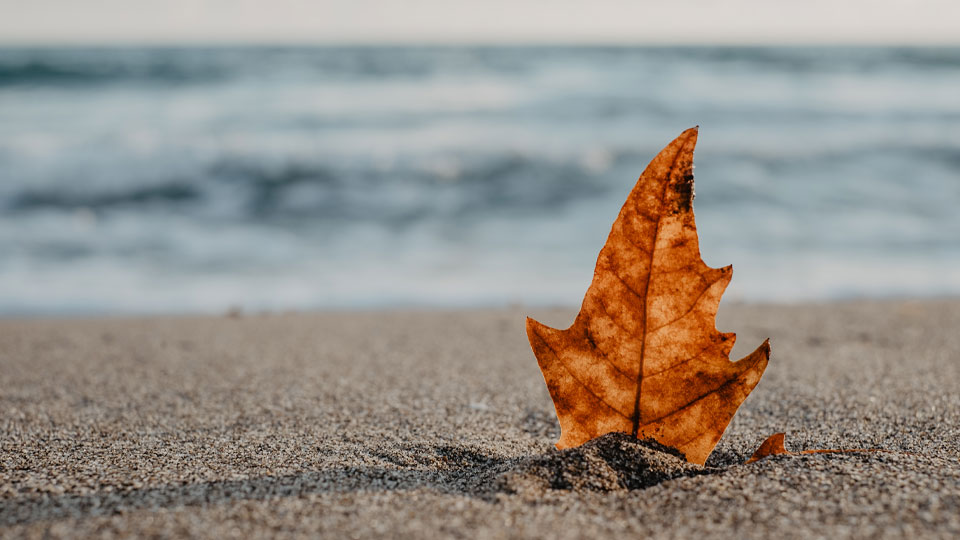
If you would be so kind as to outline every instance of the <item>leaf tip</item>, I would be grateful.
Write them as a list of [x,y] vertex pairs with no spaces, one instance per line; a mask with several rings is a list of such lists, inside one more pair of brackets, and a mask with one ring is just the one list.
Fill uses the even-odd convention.
[[741,365],[745,373],[751,373],[755,374],[750,385],[750,391],[758,383],[767,366],[771,350],[769,337],[750,354],[737,361],[736,364]]
[[527,315],[525,325],[526,331],[528,338],[532,343],[533,338],[536,328],[540,323]]
[[697,140],[699,129],[699,124],[682,132],[678,139],[682,140],[685,143],[689,143],[695,145]]
[[526,329],[528,334],[535,332],[538,328],[544,326],[540,322],[536,320],[531,317],[527,316],[526,319]]
[[538,351],[543,346],[549,346],[550,337],[554,335],[558,331],[530,317],[526,317],[526,330],[529,341],[539,362],[540,358]]

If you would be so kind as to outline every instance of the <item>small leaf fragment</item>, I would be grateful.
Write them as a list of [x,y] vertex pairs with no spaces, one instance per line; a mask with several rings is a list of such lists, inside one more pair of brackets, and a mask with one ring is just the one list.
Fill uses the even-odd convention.
[[770,456],[777,455],[793,455],[823,453],[845,453],[868,452],[890,452],[882,449],[815,449],[805,450],[798,452],[791,452],[785,449],[785,433],[782,432],[773,434],[764,441],[745,464],[749,464]]
[[746,463],[748,464],[773,455],[792,454],[786,450],[784,445],[785,437],[785,433],[781,432],[772,435],[765,440]]

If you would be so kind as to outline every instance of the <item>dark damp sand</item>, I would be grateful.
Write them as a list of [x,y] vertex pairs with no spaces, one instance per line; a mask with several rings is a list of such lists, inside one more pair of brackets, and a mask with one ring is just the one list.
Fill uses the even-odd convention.
[[[746,353],[769,336],[774,350],[764,379],[738,413],[704,470],[688,469],[671,456],[623,440],[564,455],[550,451],[558,433],[552,405],[524,334],[525,314],[560,327],[572,321],[573,310],[515,309],[447,312],[391,312],[0,322],[0,536],[172,536],[241,537],[273,536],[505,538],[658,537],[695,538],[958,537],[960,525],[960,301],[873,301],[799,306],[723,305],[719,328],[740,333],[736,353]],[[786,430],[788,448],[884,448],[891,453],[815,454],[740,465],[767,435]],[[626,476],[617,466],[638,467]]]

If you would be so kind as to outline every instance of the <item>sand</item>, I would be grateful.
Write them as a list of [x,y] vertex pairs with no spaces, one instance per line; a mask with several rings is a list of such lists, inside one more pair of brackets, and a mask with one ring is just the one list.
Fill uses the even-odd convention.
[[[613,437],[564,455],[551,448],[559,433],[551,403],[524,332],[525,314],[560,327],[571,322],[574,310],[518,308],[445,312],[428,311],[23,321],[0,321],[0,537],[153,536],[257,537],[276,536],[492,538],[535,537],[777,538],[958,537],[960,522],[960,300],[937,301],[870,301],[798,306],[722,305],[719,329],[739,332],[736,353],[744,354],[770,336],[774,350],[764,379],[745,403],[704,468],[690,466],[665,452]],[[882,448],[891,452],[783,456],[742,465],[764,438],[786,430],[788,448]]]

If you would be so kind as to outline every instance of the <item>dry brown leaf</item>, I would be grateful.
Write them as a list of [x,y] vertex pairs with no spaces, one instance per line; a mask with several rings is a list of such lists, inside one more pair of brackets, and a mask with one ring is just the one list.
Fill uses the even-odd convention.
[[728,361],[736,334],[718,332],[714,321],[721,296],[732,276],[732,267],[710,268],[701,260],[693,211],[693,153],[697,138],[697,127],[683,133],[653,158],[628,197],[598,257],[594,277],[575,322],[566,330],[554,329],[527,318],[527,334],[554,402],[562,430],[557,448],[575,447],[609,432],[624,432],[641,439],[651,439],[682,452],[688,461],[703,465],[742,402],[759,381],[769,359],[769,340],[739,362]]
[[823,453],[843,453],[866,452],[889,452],[881,449],[817,449],[805,450],[798,452],[791,452],[785,449],[785,433],[774,433],[765,440],[746,463],[748,464],[773,455],[793,455]]
[[785,439],[785,433],[774,433],[765,440],[746,463],[748,464],[773,455],[792,454],[785,449],[784,441]]

